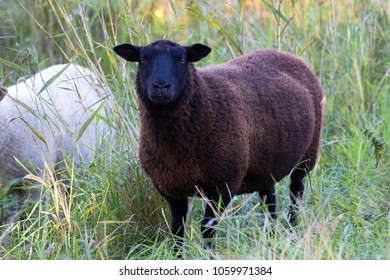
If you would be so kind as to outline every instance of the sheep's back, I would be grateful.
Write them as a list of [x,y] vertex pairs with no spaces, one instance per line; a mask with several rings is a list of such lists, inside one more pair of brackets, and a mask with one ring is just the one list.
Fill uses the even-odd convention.
[[[43,170],[43,162],[46,161],[51,166],[62,161],[64,155],[74,158],[76,164],[82,161],[88,164],[92,159],[96,145],[96,124],[95,120],[91,122],[77,142],[75,140],[82,127],[88,120],[94,110],[100,106],[101,91],[93,74],[88,70],[82,67],[70,64],[71,65],[58,65],[48,68],[28,79],[20,81],[15,85],[8,88],[8,95],[0,103],[0,109],[2,113],[2,130],[0,134],[6,146],[0,155],[0,160],[13,161],[11,155],[27,166],[31,161],[37,169]],[[0,177],[3,182],[7,181],[7,177],[13,178],[24,175],[25,171],[16,163],[9,163],[0,170]],[[59,75],[53,80],[56,75]]]
[[[316,117],[316,112],[314,106],[315,99],[312,95],[311,88],[311,79],[315,79],[310,69],[300,60],[288,55],[274,51],[258,51],[231,61],[225,64],[204,68],[198,72],[213,90],[208,92],[211,99],[224,100],[225,102],[214,102],[220,106],[215,110],[222,110],[227,115],[219,121],[226,123],[233,132],[237,144],[234,149],[241,150],[241,153],[248,155],[246,164],[247,168],[241,192],[251,192],[254,186],[265,188],[287,175],[302,158],[309,146],[314,132]],[[222,104],[230,104],[225,109]]]

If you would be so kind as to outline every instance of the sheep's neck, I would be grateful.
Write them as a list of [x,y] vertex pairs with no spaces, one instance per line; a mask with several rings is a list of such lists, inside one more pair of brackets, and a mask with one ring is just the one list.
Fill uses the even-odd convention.
[[141,115],[145,114],[145,116],[141,116],[141,128],[149,137],[152,136],[154,143],[175,149],[185,148],[192,144],[195,145],[199,137],[202,137],[207,129],[207,125],[204,121],[204,116],[201,111],[196,108],[193,104],[189,103],[188,106],[184,106],[180,110],[176,110],[171,112],[167,111],[153,112],[141,112]]
[[185,153],[192,152],[200,146],[204,144],[204,140],[212,131],[212,120],[204,109],[206,104],[201,92],[194,92],[195,84],[203,81],[200,79],[194,79],[193,75],[189,75],[187,86],[184,90],[185,95],[182,99],[177,101],[181,103],[170,107],[156,109],[152,109],[144,104],[140,105],[141,115],[141,145],[151,142],[157,149],[171,153]]

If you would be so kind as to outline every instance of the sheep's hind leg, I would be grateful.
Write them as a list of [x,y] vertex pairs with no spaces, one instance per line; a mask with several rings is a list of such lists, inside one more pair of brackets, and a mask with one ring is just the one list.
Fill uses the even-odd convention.
[[293,171],[290,177],[291,178],[290,189],[290,195],[291,203],[288,218],[289,224],[294,223],[297,217],[298,211],[299,202],[300,202],[303,196],[304,190],[303,178],[304,178],[307,172],[307,168],[305,164],[301,164]]
[[275,187],[273,186],[265,190],[259,191],[259,194],[260,198],[267,207],[269,213],[272,218],[275,219],[277,218],[276,207]]

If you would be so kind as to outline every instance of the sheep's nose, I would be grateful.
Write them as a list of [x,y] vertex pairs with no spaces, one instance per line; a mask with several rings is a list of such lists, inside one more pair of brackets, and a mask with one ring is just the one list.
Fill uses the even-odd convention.
[[158,90],[167,91],[171,88],[171,84],[169,83],[162,83],[154,82],[152,85],[155,90]]

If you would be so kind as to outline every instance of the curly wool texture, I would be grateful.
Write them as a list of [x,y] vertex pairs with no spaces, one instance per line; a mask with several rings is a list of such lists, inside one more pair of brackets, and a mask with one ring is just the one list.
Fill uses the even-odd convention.
[[[53,171],[63,168],[63,161],[67,159],[74,160],[76,166],[82,164],[89,164],[94,157],[97,144],[97,135],[102,133],[104,127],[103,123],[97,124],[97,118],[94,118],[76,142],[76,138],[82,127],[91,116],[93,111],[99,108],[103,90],[92,72],[80,66],[71,64],[69,65],[56,65],[48,68],[28,79],[19,81],[16,85],[9,87],[0,102],[0,185],[6,186],[15,180],[20,180],[28,173],[22,166],[28,168],[30,172],[39,176],[43,175],[46,166]],[[103,114],[103,109],[99,113]]]
[[190,64],[184,89],[176,103],[161,107],[156,106],[148,101],[138,73],[136,83],[138,96],[140,100],[141,124],[141,134],[139,154],[142,167],[152,179],[158,189],[164,196],[179,199],[192,195],[197,192],[196,185],[209,194],[217,192],[221,195],[231,195],[265,190],[288,174],[300,163],[304,163],[309,172],[314,166],[318,155],[322,127],[323,95],[319,82],[309,67],[300,59],[288,54],[274,50],[260,50],[220,65],[199,69]]

